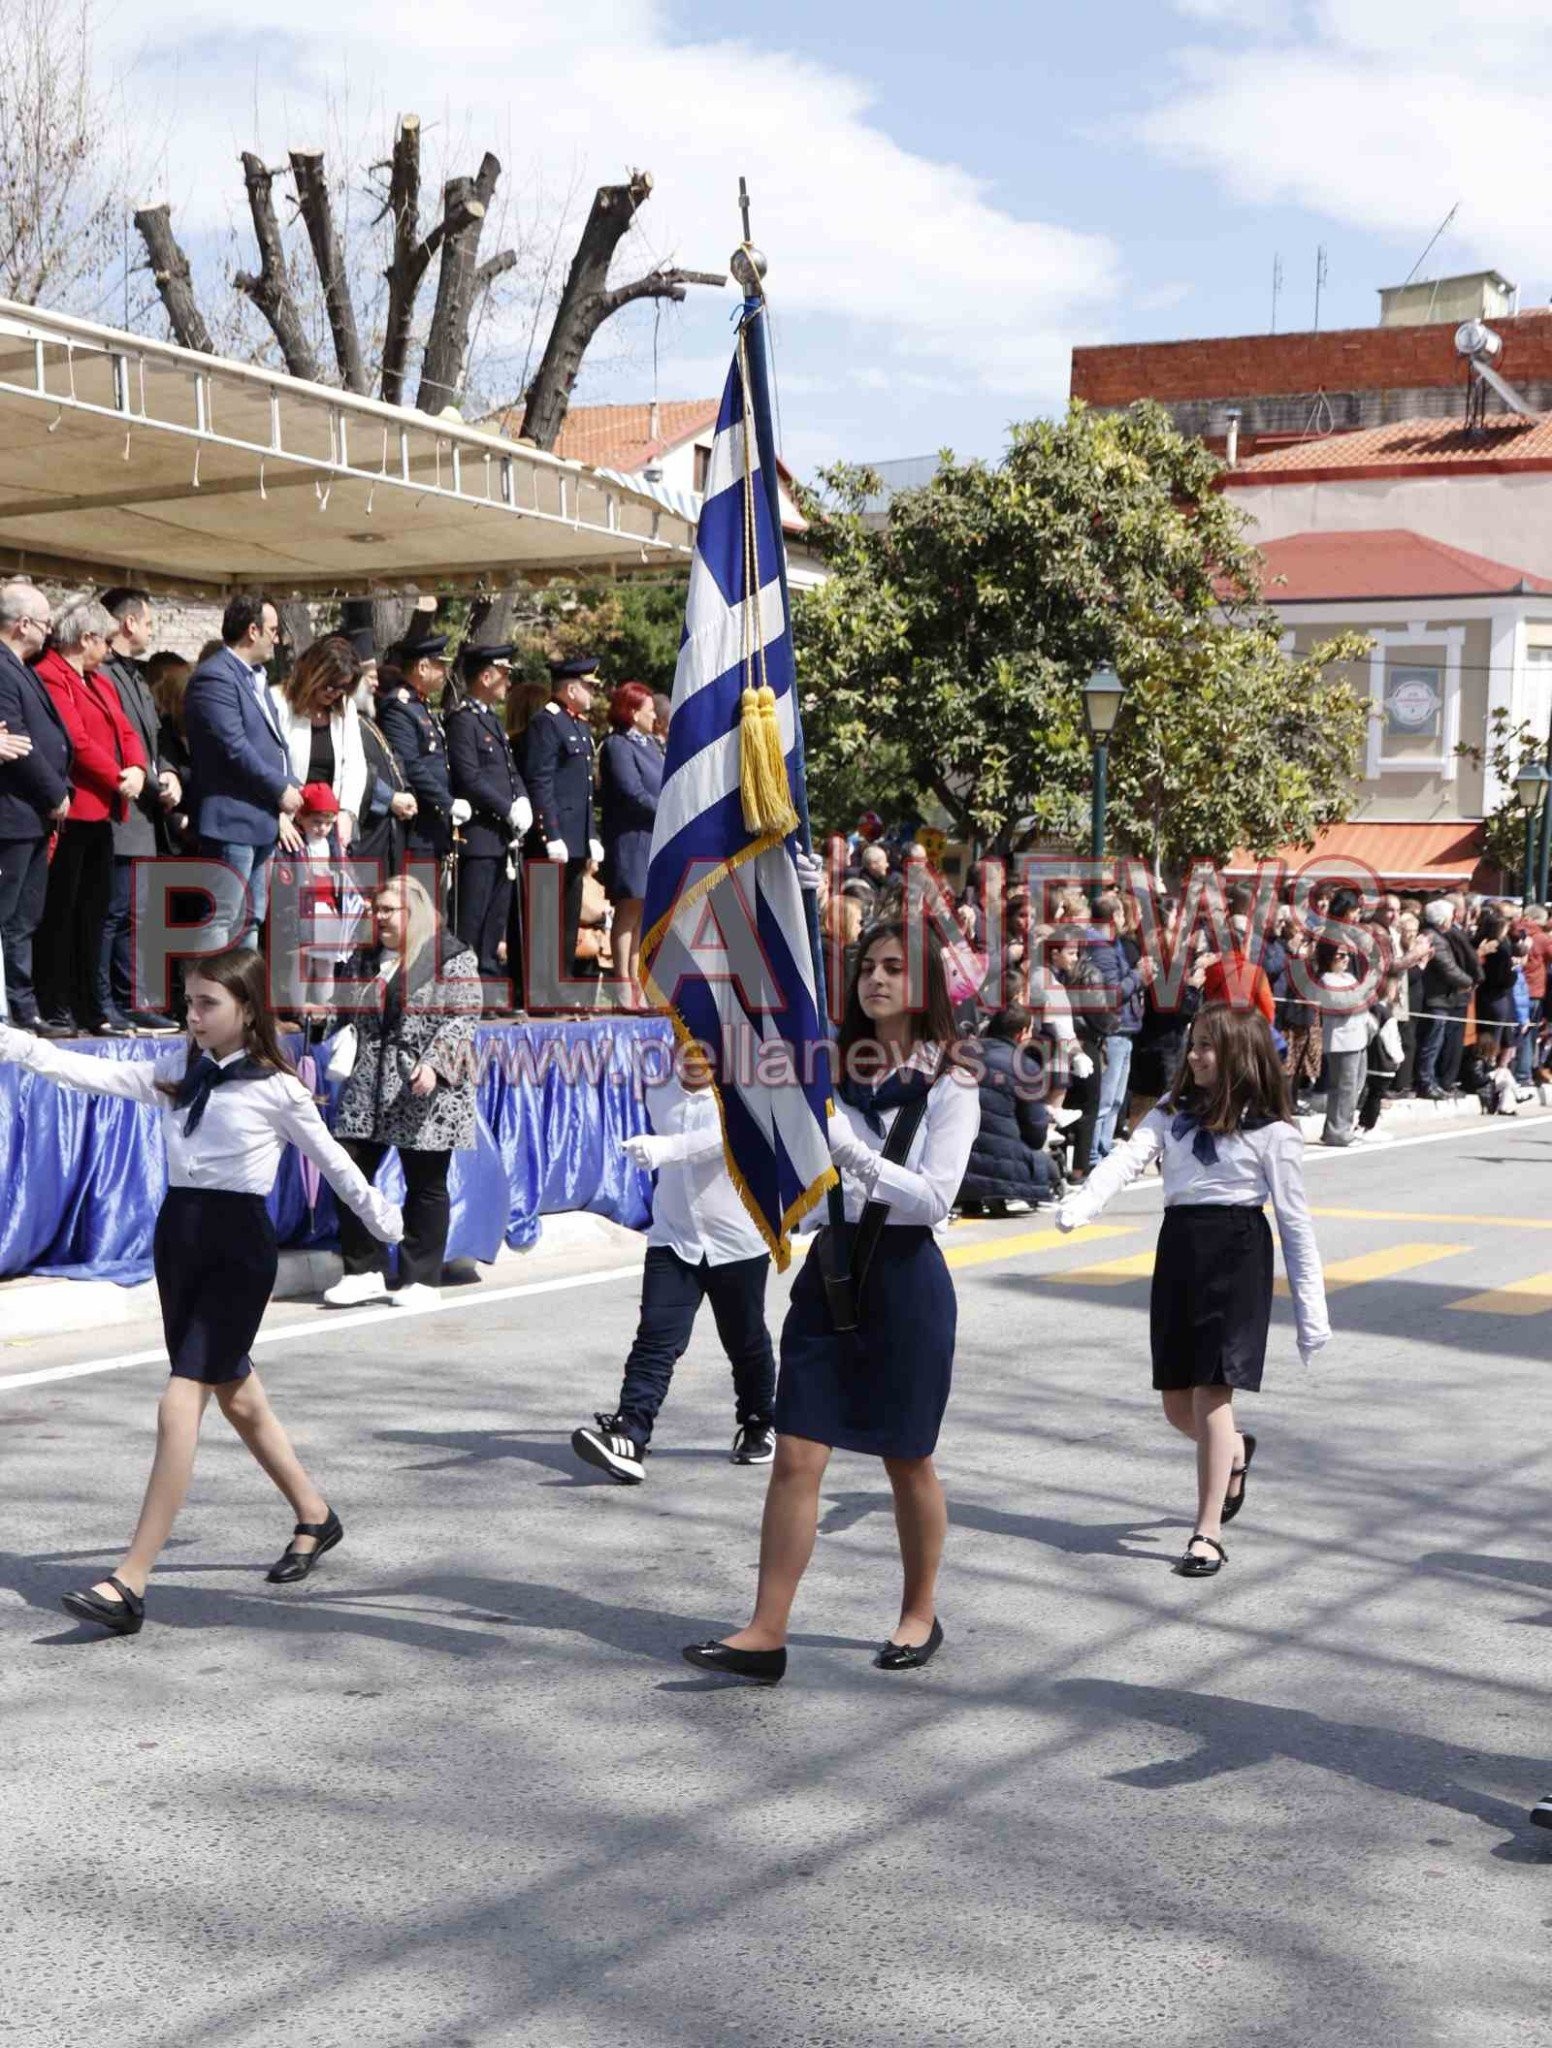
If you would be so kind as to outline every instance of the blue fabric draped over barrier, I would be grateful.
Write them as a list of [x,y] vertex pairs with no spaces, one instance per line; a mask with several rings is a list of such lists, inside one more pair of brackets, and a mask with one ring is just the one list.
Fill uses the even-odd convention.
[[[620,1140],[646,1125],[638,1083],[663,1069],[671,1053],[671,1030],[660,1018],[612,1018],[476,1028],[481,1074],[476,1148],[452,1155],[449,1256],[491,1261],[503,1244],[522,1249],[538,1240],[542,1214],[586,1208],[633,1229],[643,1227],[650,1215],[650,1179],[624,1159]],[[78,1092],[0,1064],[0,1279],[29,1274],[135,1283],[151,1277],[151,1234],[165,1188],[165,1154],[158,1114],[130,1102]],[[337,1243],[334,1198],[325,1182],[310,1207],[300,1157],[288,1148],[269,1207],[283,1248],[327,1247]],[[168,1041],[86,1042],[72,1048],[108,1059],[154,1059]],[[404,1182],[392,1154],[378,1177],[384,1190],[402,1199]],[[338,1088],[319,1083],[332,1099]]]

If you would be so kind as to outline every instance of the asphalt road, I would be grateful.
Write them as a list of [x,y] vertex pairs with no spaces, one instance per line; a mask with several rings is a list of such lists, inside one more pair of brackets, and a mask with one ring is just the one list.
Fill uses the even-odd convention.
[[838,1456],[785,1685],[734,1689],[685,1670],[677,1646],[743,1619],[752,1593],[762,1475],[730,1467],[728,1380],[707,1318],[670,1397],[646,1486],[627,1493],[573,1463],[568,1431],[612,1396],[636,1301],[630,1274],[390,1321],[279,1310],[261,1370],[349,1532],[306,1587],[265,1586],[290,1518],[212,1412],[201,1469],[138,1639],[112,1642],[68,1623],[56,1596],[111,1561],[129,1529],[151,1444],[158,1367],[33,1378],[145,1345],[145,1328],[0,1347],[0,1843],[0,2039],[34,2048],[630,2044],[1099,2044],[1499,2048],[1547,2040],[1552,1841],[1524,1821],[1552,1774],[1545,1666],[1552,1599],[1547,1403],[1552,1340],[1552,1117],[1317,1159],[1310,1169],[1338,1337],[1311,1374],[1297,1365],[1286,1301],[1277,1309],[1251,1497],[1216,1581],[1172,1576],[1193,1503],[1189,1448],[1161,1428],[1147,1384],[1145,1263],[1159,1212],[1156,1188],[1125,1197],[1104,1218],[1115,1235],[1053,1242],[1042,1218],[955,1231],[961,1345],[940,1460],[954,1505],[941,1656],[927,1673],[886,1677],[868,1659],[895,1616],[888,1489],[874,1464]]

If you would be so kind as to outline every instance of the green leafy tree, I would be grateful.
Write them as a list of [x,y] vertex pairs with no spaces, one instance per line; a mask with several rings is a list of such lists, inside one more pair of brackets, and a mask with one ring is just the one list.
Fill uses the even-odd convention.
[[600,656],[600,675],[608,687],[630,679],[669,695],[672,691],[688,587],[687,573],[639,581],[575,583],[557,579],[540,592],[532,612],[520,622],[521,665],[525,675],[542,681],[547,657],[589,652]]
[[1074,405],[1064,420],[1018,425],[1000,463],[942,461],[931,483],[892,498],[885,521],[868,509],[878,479],[846,467],[825,473],[826,497],[805,504],[832,577],[795,604],[800,682],[816,821],[838,825],[860,804],[900,808],[934,795],[966,838],[988,851],[1014,852],[1038,839],[1082,840],[1093,766],[1082,713],[1082,684],[1098,665],[1113,664],[1129,688],[1111,751],[1112,842],[1169,868],[1245,846],[1258,854],[1310,839],[1349,808],[1368,707],[1333,669],[1364,651],[1362,636],[1341,636],[1295,661],[1281,653],[1278,620],[1259,600],[1258,557],[1244,539],[1242,517],[1217,488],[1218,461],[1151,404],[1108,416]]
[[1546,733],[1539,733],[1527,722],[1514,723],[1506,706],[1492,706],[1486,745],[1462,743],[1456,752],[1481,767],[1489,767],[1505,791],[1495,811],[1485,820],[1485,857],[1505,873],[1521,875],[1525,857],[1526,814],[1513,789],[1514,777],[1530,759],[1546,764],[1548,751]]

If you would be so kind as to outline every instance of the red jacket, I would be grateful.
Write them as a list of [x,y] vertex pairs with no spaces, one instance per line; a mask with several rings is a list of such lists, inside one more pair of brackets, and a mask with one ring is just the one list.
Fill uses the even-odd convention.
[[1275,1002],[1268,977],[1259,965],[1252,966],[1247,955],[1236,950],[1220,957],[1206,970],[1202,990],[1203,1003],[1227,1003],[1239,1007],[1257,1007],[1270,1025],[1275,1019]]
[[1546,998],[1548,969],[1552,961],[1552,930],[1521,922],[1516,931],[1529,935],[1531,942],[1530,950],[1523,964],[1528,995],[1534,1000]]
[[126,767],[148,768],[143,745],[127,719],[111,681],[96,670],[82,677],[58,651],[47,649],[35,665],[36,674],[45,685],[68,730],[74,749],[71,776],[70,822],[121,822],[128,814],[128,801],[119,794],[119,780]]

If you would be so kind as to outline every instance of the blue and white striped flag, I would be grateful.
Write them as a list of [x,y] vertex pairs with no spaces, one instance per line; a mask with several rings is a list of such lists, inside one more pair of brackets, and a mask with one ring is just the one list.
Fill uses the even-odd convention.
[[796,823],[790,794],[802,805],[802,752],[780,530],[760,461],[760,410],[768,406],[763,357],[751,324],[765,317],[763,303],[747,303],[718,419],[699,523],[674,691],[664,779],[654,829],[643,917],[642,976],[651,1000],[670,1009],[678,1038],[707,1046],[715,1072],[728,1170],[781,1270],[789,1263],[791,1230],[834,1182],[826,1135],[829,1071],[810,936],[789,837]]

